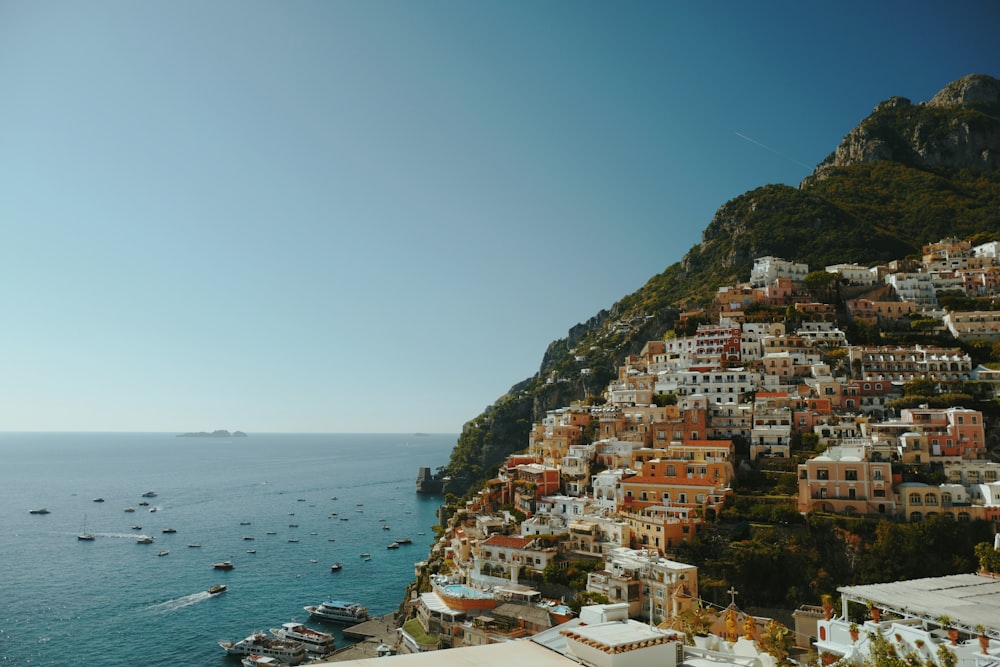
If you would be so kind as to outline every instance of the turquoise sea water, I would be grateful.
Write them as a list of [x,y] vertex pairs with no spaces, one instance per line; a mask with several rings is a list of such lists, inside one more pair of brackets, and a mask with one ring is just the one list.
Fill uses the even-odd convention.
[[[302,608],[330,597],[363,603],[374,616],[396,610],[414,574],[414,563],[427,558],[440,497],[417,496],[414,486],[419,467],[445,465],[457,435],[250,434],[246,439],[177,438],[175,434],[0,434],[0,665],[46,665],[95,664],[109,667],[147,665],[239,665],[217,645],[294,619],[336,633],[339,647],[346,645],[338,627],[310,619]],[[227,583],[229,591],[211,597],[204,591],[215,583]],[[400,536],[414,541],[395,550],[385,547]],[[213,562],[233,560],[233,571],[214,570]],[[84,525],[96,538],[92,543],[76,539]],[[137,533],[155,537],[153,545],[136,544]],[[153,490],[148,507],[139,506],[142,493]],[[28,514],[41,506],[51,511],[46,515]],[[340,573],[329,570],[333,562],[344,563]]]

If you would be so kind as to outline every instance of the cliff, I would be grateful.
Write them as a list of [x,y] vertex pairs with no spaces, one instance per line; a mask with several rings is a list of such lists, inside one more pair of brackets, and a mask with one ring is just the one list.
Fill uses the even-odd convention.
[[946,86],[928,102],[916,104],[897,96],[879,104],[797,188],[784,185],[765,185],[723,204],[703,232],[701,242],[638,290],[570,330],[567,336],[548,345],[537,374],[520,382],[465,425],[443,475],[451,476],[448,491],[461,495],[495,474],[497,465],[511,453],[525,449],[531,425],[548,411],[599,393],[615,375],[621,360],[672,329],[680,312],[709,302],[718,286],[748,279],[754,258],[770,255],[808,264],[815,269],[841,261],[870,265],[919,253],[923,244],[951,236],[970,237],[980,242],[1000,238],[1000,81],[987,75],[969,75]]

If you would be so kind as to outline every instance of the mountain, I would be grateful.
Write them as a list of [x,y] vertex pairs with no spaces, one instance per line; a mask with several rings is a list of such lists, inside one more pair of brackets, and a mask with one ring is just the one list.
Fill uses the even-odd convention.
[[765,185],[723,204],[703,232],[701,242],[635,292],[570,329],[567,336],[548,345],[537,374],[518,383],[465,426],[443,473],[451,478],[444,489],[459,496],[482,485],[509,454],[526,448],[531,425],[549,411],[602,392],[627,354],[638,353],[647,341],[659,339],[674,326],[680,313],[710,302],[718,286],[748,280],[754,259],[769,255],[808,264],[813,271],[843,261],[869,265],[920,254],[922,244],[954,236],[974,239],[978,244],[1000,237],[1000,79],[975,73],[948,84],[928,102],[915,104],[899,96],[881,102],[797,188],[784,185]]

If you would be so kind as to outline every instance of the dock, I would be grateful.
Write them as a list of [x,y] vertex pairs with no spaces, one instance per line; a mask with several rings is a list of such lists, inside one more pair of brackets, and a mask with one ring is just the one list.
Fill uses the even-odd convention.
[[323,658],[322,664],[378,657],[378,647],[383,644],[395,650],[399,639],[396,622],[396,613],[390,613],[343,629],[344,638],[358,643],[336,651],[331,655]]

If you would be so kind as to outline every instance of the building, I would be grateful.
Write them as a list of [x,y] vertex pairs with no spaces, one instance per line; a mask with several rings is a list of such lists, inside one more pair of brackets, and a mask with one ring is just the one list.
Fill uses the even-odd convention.
[[798,472],[798,511],[804,513],[813,511],[848,514],[893,516],[896,512],[896,504],[893,496],[891,463],[887,461],[869,460],[865,446],[836,446],[828,448],[825,453],[797,466]]

